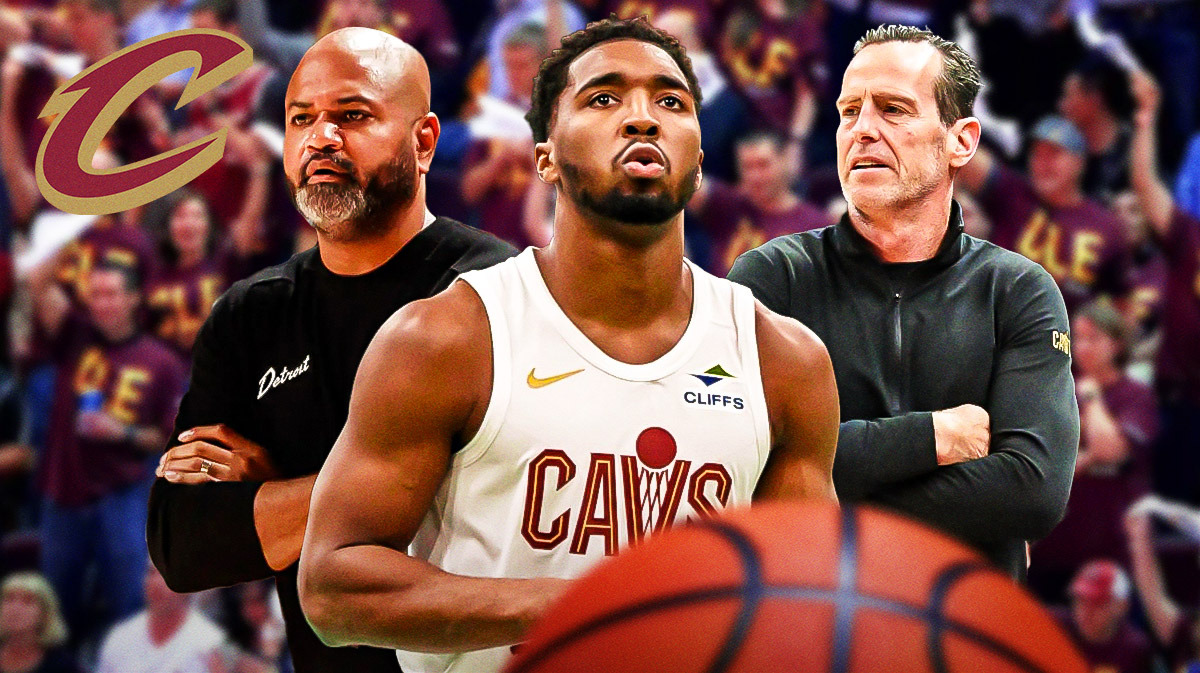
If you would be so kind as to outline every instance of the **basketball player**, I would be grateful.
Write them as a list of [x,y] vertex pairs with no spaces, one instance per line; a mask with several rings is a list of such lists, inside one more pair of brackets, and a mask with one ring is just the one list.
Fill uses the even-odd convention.
[[176,418],[174,437],[161,461],[151,497],[147,535],[152,559],[173,591],[195,591],[275,576],[295,669],[299,673],[399,671],[393,652],[368,648],[331,648],[322,644],[303,619],[296,592],[296,571],[312,485],[345,420],[355,372],[372,336],[397,307],[445,289],[461,271],[489,266],[516,253],[507,243],[453,220],[434,217],[425,206],[425,177],[439,136],[439,121],[429,110],[429,77],[423,58],[406,43],[379,31],[357,28],[330,33],[307,52],[291,79],[287,93],[284,169],[297,206],[316,231],[317,246],[235,285],[217,302],[195,340],[191,381]]
[[865,501],[893,508],[969,542],[1016,578],[1027,570],[1026,541],[1044,537],[1063,516],[1079,441],[1079,415],[1071,379],[1069,326],[1063,298],[1048,271],[1024,257],[964,234],[961,210],[952,200],[956,175],[974,156],[982,129],[970,112],[979,86],[979,71],[960,47],[923,29],[888,25],[870,31],[857,43],[836,104],[841,120],[836,136],[839,178],[850,211],[833,227],[778,238],[738,258],[728,278],[747,285],[766,306],[808,324],[828,344],[837,376],[843,418],[834,477],[842,501]]
[[329,643],[398,647],[404,671],[494,671],[569,579],[624,545],[674,522],[762,498],[834,498],[831,473],[838,418],[835,384],[824,346],[798,323],[767,312],[743,289],[707,274],[683,258],[682,208],[700,182],[699,92],[687,57],[677,41],[641,20],[603,20],[567,37],[539,70],[530,114],[538,176],[556,187],[555,239],[489,271],[469,274],[434,299],[410,304],[386,323],[363,358],[345,427],[316,483],[301,563],[301,601],[312,627]]

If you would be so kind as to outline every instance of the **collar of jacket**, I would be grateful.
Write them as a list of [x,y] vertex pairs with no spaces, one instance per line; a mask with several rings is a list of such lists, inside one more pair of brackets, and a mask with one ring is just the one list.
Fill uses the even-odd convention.
[[931,272],[937,271],[953,265],[962,256],[965,242],[963,235],[964,226],[960,205],[952,200],[947,230],[934,256],[927,260],[909,263],[886,263],[879,259],[872,246],[852,225],[846,213],[835,226],[834,245],[838,253],[847,258],[886,267],[900,264]]

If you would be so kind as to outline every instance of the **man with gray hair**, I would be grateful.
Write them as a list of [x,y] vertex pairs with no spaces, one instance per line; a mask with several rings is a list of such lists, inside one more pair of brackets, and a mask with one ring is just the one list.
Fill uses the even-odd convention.
[[958,46],[929,32],[905,26],[884,26],[869,31],[856,45],[836,103],[841,121],[836,135],[838,172],[849,212],[833,227],[778,238],[739,257],[728,277],[749,287],[768,308],[801,321],[815,331],[830,351],[839,390],[842,420],[834,468],[834,483],[842,503],[867,502],[908,514],[970,543],[1015,577],[1023,577],[1027,568],[1026,541],[1045,536],[1064,514],[1079,437],[1079,421],[1070,369],[1069,323],[1061,294],[1047,271],[1025,258],[964,234],[960,207],[952,200],[955,176],[974,156],[982,131],[971,110],[981,81],[974,63]]
[[309,49],[290,80],[287,93],[283,167],[298,209],[316,230],[317,246],[235,285],[217,302],[195,341],[190,388],[181,403],[168,449],[160,462],[151,497],[147,535],[152,559],[173,591],[195,591],[275,576],[296,672],[399,671],[393,652],[369,648],[331,648],[321,644],[304,619],[297,599],[296,572],[313,483],[347,417],[350,394],[359,361],[379,326],[400,307],[440,292],[464,271],[487,267],[516,253],[507,243],[450,219],[434,217],[426,207],[426,177],[441,129],[430,108],[430,80],[424,60],[410,45],[382,32],[360,27],[332,32]]

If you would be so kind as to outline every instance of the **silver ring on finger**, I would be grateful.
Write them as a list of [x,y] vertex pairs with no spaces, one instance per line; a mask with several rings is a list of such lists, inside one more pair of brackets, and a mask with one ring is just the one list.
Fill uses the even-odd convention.
[[212,460],[206,459],[201,459],[201,466],[199,472],[207,477],[211,469],[214,464]]

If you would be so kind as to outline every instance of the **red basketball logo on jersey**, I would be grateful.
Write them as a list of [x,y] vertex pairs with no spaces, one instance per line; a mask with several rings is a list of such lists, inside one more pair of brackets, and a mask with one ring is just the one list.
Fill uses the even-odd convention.
[[246,43],[230,34],[214,30],[192,29],[169,33],[134,44],[96,63],[57,89],[38,117],[56,116],[44,137],[37,156],[35,170],[40,191],[50,204],[66,212],[81,214],[107,214],[138,207],[180,188],[219,161],[224,149],[226,133],[224,129],[183,146],[139,162],[112,170],[93,170],[92,160],[109,130],[138,97],[168,75],[187,68],[196,68],[180,97],[177,107],[181,107],[247,68],[252,62],[252,51]]
[[[648,534],[669,527],[676,517],[685,496],[693,511],[702,516],[709,516],[728,504],[733,482],[728,469],[719,463],[705,463],[693,471],[691,461],[678,459],[678,446],[673,436],[663,428],[651,427],[638,434],[633,454],[592,453],[586,476],[583,496],[575,506],[562,511],[547,511],[547,500],[576,478],[577,466],[565,452],[557,449],[544,449],[529,464],[521,535],[533,549],[551,550],[570,539],[570,554],[585,554],[594,537],[599,537],[606,555],[615,555],[621,539],[630,544],[640,541]],[[618,460],[620,469],[619,481],[623,497],[623,517],[618,514]]]

